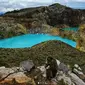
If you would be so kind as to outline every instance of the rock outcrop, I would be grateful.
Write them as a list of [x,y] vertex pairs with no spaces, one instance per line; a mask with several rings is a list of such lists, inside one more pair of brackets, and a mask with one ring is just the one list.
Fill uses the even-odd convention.
[[[0,17],[1,18],[3,19],[1,21],[0,19],[1,24],[0,25],[0,29],[1,35],[0,33],[1,38],[11,37],[17,35],[19,35],[27,33],[47,33],[57,35],[59,35],[59,28],[69,27],[69,26],[73,27],[78,26],[81,24],[85,23],[85,10],[75,9],[70,8],[59,4],[58,3],[48,6],[42,7],[28,8],[14,11],[5,13],[5,14]],[[6,33],[7,31],[7,34],[4,35],[4,31]],[[12,23],[9,22],[14,22]],[[6,22],[3,22],[4,21]],[[3,23],[5,24],[2,24]]]
[[[20,66],[21,67],[14,67],[8,68],[4,67],[0,67],[0,85],[36,85],[40,84],[41,85],[46,85],[44,84],[49,85],[62,85],[60,84],[65,85],[85,85],[85,81],[83,81],[83,79],[76,74],[78,74],[82,73],[82,75],[84,75],[81,68],[80,69],[79,65],[75,64],[73,70],[75,70],[75,74],[70,68],[70,67],[67,66],[69,65],[66,65],[58,60],[54,58],[56,60],[56,64],[58,65],[57,71],[58,69],[58,71],[55,77],[51,78],[51,80],[47,80],[47,69],[50,67],[45,67],[46,63],[45,65],[45,62],[43,66],[39,66],[34,69],[32,70],[34,71],[27,71]],[[28,63],[28,68],[29,68],[31,69],[29,65]],[[78,70],[78,69],[82,71],[80,73]],[[69,69],[68,71],[64,69]],[[30,64],[33,63],[32,61]],[[25,64],[27,65],[26,62]],[[48,69],[51,70],[53,69]],[[23,62],[25,62],[24,60]],[[84,78],[85,80],[85,77]]]
[[61,5],[57,3],[55,4],[53,4],[49,6],[45,7],[40,7],[30,8],[24,9],[17,11],[9,12],[4,15],[5,17],[8,16],[6,17],[23,18],[25,20],[24,18],[28,19],[28,21],[35,22],[37,23],[38,22],[42,24],[42,23],[45,24],[46,23],[52,26],[55,26],[60,24],[61,26],[63,24],[71,26],[77,26],[82,23],[84,23],[85,17],[84,12],[85,14],[85,11],[83,10],[74,9]]
[[20,68],[21,67],[16,67],[10,68],[0,67],[0,85],[27,85],[31,84],[32,85],[36,85],[33,79],[27,76],[26,75],[24,72],[25,71],[16,70]]

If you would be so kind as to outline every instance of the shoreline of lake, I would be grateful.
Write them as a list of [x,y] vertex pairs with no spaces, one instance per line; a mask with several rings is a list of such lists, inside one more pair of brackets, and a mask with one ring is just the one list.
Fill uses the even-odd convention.
[[[76,47],[76,42],[66,38],[62,38],[61,36],[55,36],[48,34],[25,34],[27,35],[23,35],[14,37],[1,40],[0,41],[0,48],[22,48],[31,47],[42,42],[52,40],[56,40],[61,41],[73,47]],[[24,42],[23,43],[23,41],[24,41]]]

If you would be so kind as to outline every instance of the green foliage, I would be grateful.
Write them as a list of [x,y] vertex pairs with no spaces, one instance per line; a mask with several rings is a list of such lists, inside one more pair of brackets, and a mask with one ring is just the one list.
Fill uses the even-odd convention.
[[60,82],[59,80],[57,85],[69,85],[65,83],[63,79],[60,80]]
[[23,34],[24,34],[28,33],[26,28],[21,24],[17,23],[14,23],[14,21],[7,21],[6,23],[6,21],[2,19],[2,22],[0,24],[0,38],[3,38],[1,39],[6,38],[7,38],[20,35]]
[[18,29],[19,27],[19,32],[21,32],[25,34],[27,33],[27,32],[26,28],[22,25],[21,24],[17,24]]
[[81,24],[79,27],[80,32],[81,31],[85,30],[85,24]]
[[57,8],[59,8],[64,7],[64,6],[58,3],[56,3]]

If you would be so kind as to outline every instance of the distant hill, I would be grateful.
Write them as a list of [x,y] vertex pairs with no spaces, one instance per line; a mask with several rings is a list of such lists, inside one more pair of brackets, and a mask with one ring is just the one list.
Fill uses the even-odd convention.
[[5,13],[4,15],[0,17],[0,39],[11,37],[23,34],[30,33],[42,33],[57,34],[55,35],[59,34],[59,30],[58,28],[72,27],[76,27],[77,25],[77,27],[81,24],[85,23],[85,10],[75,9],[70,8],[60,4],[56,3],[54,4],[53,4],[49,6],[43,6],[39,7],[27,8],[19,10],[15,10],[10,12]]
[[36,7],[32,8],[28,8],[19,10],[15,10],[11,12],[8,12],[3,16],[7,17],[5,16],[12,17],[20,19],[18,18],[22,19],[20,18],[23,18],[25,22],[26,20],[25,21],[26,18],[29,23],[30,23],[34,21],[38,21],[37,22],[41,21],[41,23],[45,23],[51,25],[51,26],[55,26],[61,24],[65,24],[71,26],[77,26],[82,23],[84,23],[85,19],[85,15],[83,14],[85,14],[85,10],[81,10],[75,9],[70,8],[57,3],[55,4],[53,4],[49,6]]

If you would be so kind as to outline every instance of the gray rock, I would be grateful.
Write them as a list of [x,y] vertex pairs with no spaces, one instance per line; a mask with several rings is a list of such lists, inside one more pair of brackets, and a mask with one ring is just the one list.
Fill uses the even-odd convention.
[[70,76],[69,76],[65,74],[61,71],[59,71],[57,77],[58,82],[59,81],[63,79],[66,84],[69,85],[75,85],[73,81],[71,80]]
[[75,82],[76,85],[85,85],[85,81],[84,83],[83,80],[81,80],[78,76],[73,73],[69,72],[69,74],[70,78],[74,81],[72,82]]
[[23,61],[20,63],[20,67],[25,71],[31,71],[31,70],[34,66],[34,64],[32,60],[25,60],[27,61]]
[[63,63],[60,63],[58,67],[59,70],[65,72],[63,73],[68,73],[69,69],[70,68],[66,67],[68,66]]

